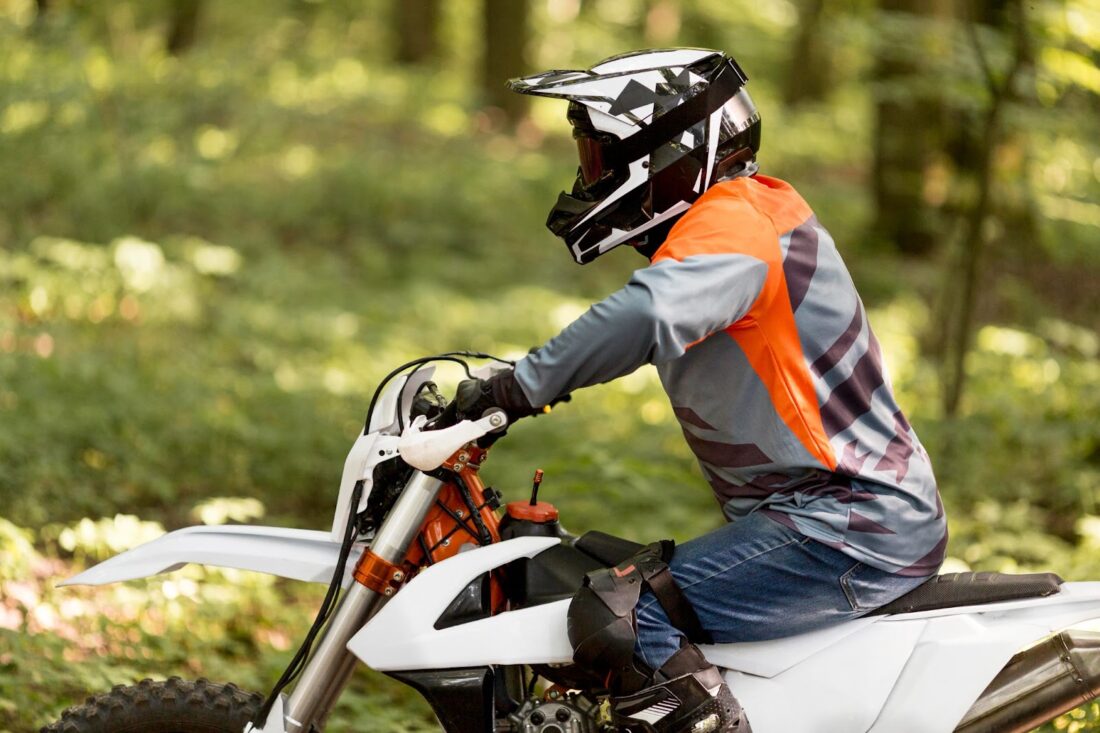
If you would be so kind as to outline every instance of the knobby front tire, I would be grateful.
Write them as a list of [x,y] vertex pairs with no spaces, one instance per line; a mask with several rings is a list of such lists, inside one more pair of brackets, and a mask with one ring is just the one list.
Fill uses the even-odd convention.
[[216,684],[203,679],[187,681],[174,677],[164,681],[145,680],[135,685],[114,687],[111,691],[88,698],[84,704],[67,709],[58,721],[41,729],[40,733],[182,733],[240,733],[264,702],[261,694],[244,692],[233,684]]

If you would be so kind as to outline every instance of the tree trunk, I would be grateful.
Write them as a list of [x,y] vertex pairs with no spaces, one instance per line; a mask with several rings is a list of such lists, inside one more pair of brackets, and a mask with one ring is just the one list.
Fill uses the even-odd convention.
[[179,56],[193,46],[197,38],[198,25],[204,0],[173,0],[169,27],[166,40],[166,49],[171,55]]
[[438,53],[438,30],[441,5],[439,0],[396,0],[395,17],[398,41],[396,55],[398,62],[409,64],[418,64],[435,58]]
[[[943,150],[944,102],[939,92],[920,90],[919,83],[931,75],[924,53],[902,56],[888,39],[879,46],[875,69],[879,92],[875,106],[874,157],[872,180],[876,209],[875,232],[878,237],[892,243],[902,254],[927,256],[941,239],[942,229],[938,207],[929,202],[925,190],[928,171]],[[952,19],[955,11],[954,0],[879,0],[879,10],[930,23]],[[938,34],[926,31],[927,43],[936,43]]]
[[528,0],[484,0],[483,14],[484,52],[482,67],[482,91],[486,105],[501,110],[507,122],[513,124],[522,117],[526,109],[526,97],[509,91],[505,85],[508,79],[522,75],[527,71],[526,50],[528,39]]
[[47,28],[52,15],[51,10],[51,0],[36,0],[35,4],[36,12],[34,20],[29,30],[34,33],[42,32]]
[[977,199],[966,219],[960,280],[961,292],[957,318],[952,325],[944,392],[944,412],[948,418],[956,416],[963,394],[966,374],[965,363],[973,338],[978,297],[981,291],[986,222],[991,213],[994,170],[994,156],[1001,133],[1001,121],[1005,104],[1013,97],[1016,80],[1020,72],[1031,60],[1030,40],[1027,31],[1026,9],[1022,0],[1015,0],[1012,4],[1017,26],[1015,34],[1015,53],[1011,67],[1001,80],[995,79],[972,23],[971,28],[974,48],[987,83],[989,100],[981,129],[983,144],[978,152],[977,181]]
[[830,47],[823,35],[825,12],[825,0],[803,0],[799,6],[799,23],[791,60],[784,83],[783,96],[785,103],[792,106],[800,103],[822,101],[827,93],[831,76],[831,62]]

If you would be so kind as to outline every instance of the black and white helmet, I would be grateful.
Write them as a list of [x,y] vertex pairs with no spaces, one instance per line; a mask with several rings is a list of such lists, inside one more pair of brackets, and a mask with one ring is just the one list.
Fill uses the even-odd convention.
[[748,78],[732,58],[715,50],[681,48],[646,50],[614,56],[585,71],[552,71],[509,81],[509,87],[515,92],[570,100],[568,115],[578,146],[581,166],[571,194],[563,192],[548,218],[547,227],[565,241],[577,263],[585,264],[622,243],[644,244],[649,234],[664,239],[669,227],[713,182],[753,171],[760,138],[760,117],[744,86]]

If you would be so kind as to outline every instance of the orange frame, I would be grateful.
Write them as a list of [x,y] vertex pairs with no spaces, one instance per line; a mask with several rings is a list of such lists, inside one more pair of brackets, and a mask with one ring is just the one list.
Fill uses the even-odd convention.
[[[391,596],[421,568],[454,556],[466,545],[479,546],[478,528],[470,516],[470,508],[463,499],[458,480],[464,484],[493,543],[500,542],[499,527],[500,519],[494,509],[486,502],[485,487],[478,473],[488,450],[469,445],[458,450],[441,467],[455,474],[457,479],[446,482],[440,490],[436,504],[430,508],[403,562],[398,566],[387,562],[369,550],[365,551],[357,564],[354,576],[357,581],[382,595]],[[491,596],[492,614],[504,609],[505,598],[500,580],[495,573],[491,579]]]

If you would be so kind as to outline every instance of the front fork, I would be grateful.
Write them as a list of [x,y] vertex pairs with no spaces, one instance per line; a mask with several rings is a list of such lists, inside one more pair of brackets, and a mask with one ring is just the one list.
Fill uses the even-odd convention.
[[[316,649],[303,670],[285,708],[284,725],[287,733],[311,733],[322,729],[329,712],[342,692],[355,668],[357,660],[347,648],[348,642],[389,598],[359,582],[352,582],[342,598]],[[377,533],[368,552],[390,566],[400,565],[429,510],[437,498],[442,482],[417,471],[412,477]]]

